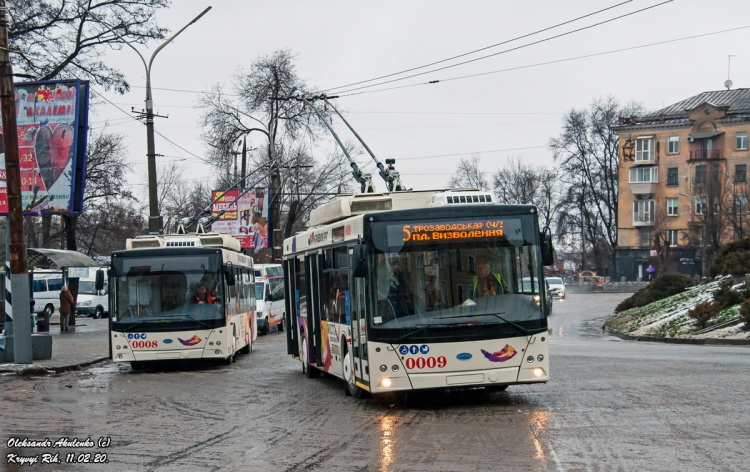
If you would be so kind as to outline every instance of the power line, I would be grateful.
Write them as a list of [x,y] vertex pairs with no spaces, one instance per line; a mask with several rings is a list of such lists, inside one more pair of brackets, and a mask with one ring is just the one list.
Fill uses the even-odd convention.
[[632,0],[628,0],[618,4],[565,21],[548,27],[491,45],[433,62],[424,65],[418,66],[366,80],[356,82],[341,86],[334,87],[323,90],[325,92],[346,88],[406,73],[446,62],[473,54],[522,39],[569,24],[623,5],[632,2]]
[[[373,84],[335,92],[338,95],[343,95],[355,91],[387,84],[404,80],[464,65],[528,47],[546,42],[589,29],[649,10],[671,2],[675,0],[665,0],[663,2],[612,18],[566,32],[518,46],[494,53],[454,64],[410,75]],[[325,92],[328,92],[339,89],[329,89]],[[431,81],[432,84],[438,81]]]
[[584,59],[634,50],[655,46],[721,34],[737,31],[744,29],[750,28],[749,24],[744,26],[684,37],[661,41],[635,46],[571,57],[503,69],[455,77],[428,82],[423,82],[399,86],[359,92],[343,94],[338,95],[342,97],[360,95],[415,87],[471,78],[488,75],[519,70],[547,65],[562,63],[577,60]]

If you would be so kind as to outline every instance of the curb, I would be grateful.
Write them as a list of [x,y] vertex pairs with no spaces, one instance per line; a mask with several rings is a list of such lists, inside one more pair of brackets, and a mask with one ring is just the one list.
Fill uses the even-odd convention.
[[635,341],[656,342],[676,344],[711,345],[746,346],[750,346],[750,339],[731,339],[709,338],[700,338],[696,339],[688,338],[666,338],[646,336],[633,336],[603,325],[602,328],[605,333],[612,335],[625,340]]
[[109,360],[109,356],[76,364],[68,365],[64,366],[48,367],[42,365],[36,364],[27,365],[15,364],[16,368],[0,368],[0,374],[10,373],[14,373],[19,376],[58,374],[78,370],[102,362]]

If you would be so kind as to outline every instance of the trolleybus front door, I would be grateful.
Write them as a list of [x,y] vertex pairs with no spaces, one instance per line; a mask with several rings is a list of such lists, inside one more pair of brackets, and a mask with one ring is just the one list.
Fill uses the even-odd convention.
[[351,309],[351,332],[352,353],[354,365],[355,383],[369,391],[369,377],[367,355],[366,309],[366,278],[362,277],[351,278],[355,282],[350,285],[354,288],[351,300],[352,304]]

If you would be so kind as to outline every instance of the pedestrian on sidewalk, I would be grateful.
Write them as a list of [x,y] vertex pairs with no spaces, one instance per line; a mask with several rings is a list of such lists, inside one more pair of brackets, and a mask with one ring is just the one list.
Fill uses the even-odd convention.
[[65,332],[69,331],[68,326],[69,317],[72,311],[75,301],[71,293],[68,288],[66,283],[62,288],[60,294],[60,306],[59,310],[60,314],[60,324],[61,332],[65,331]]

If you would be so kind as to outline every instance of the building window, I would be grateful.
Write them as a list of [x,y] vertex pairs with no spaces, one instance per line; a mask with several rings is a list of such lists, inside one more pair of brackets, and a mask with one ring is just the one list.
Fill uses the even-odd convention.
[[695,171],[695,183],[706,183],[707,177],[707,169],[705,165],[701,165],[703,166],[696,166]]
[[667,185],[670,186],[677,186],[678,184],[678,168],[674,167],[667,169]]
[[651,161],[652,147],[652,138],[642,138],[636,140],[636,146],[635,161]]
[[737,182],[746,182],[746,165],[742,164],[737,164],[739,165],[735,165],[735,174],[734,181]]
[[747,150],[748,148],[748,132],[738,132],[735,134],[736,142],[736,149],[739,150]]
[[719,182],[720,174],[720,165],[715,163],[711,165],[711,173],[712,181],[715,182]]
[[704,195],[703,197],[695,197],[695,214],[697,215],[701,215],[705,214],[707,207],[707,199]]
[[642,247],[650,247],[652,238],[652,229],[642,229],[638,231],[639,239],[639,245]]
[[667,215],[670,216],[678,216],[678,199],[676,198],[668,198],[666,199],[667,205]]
[[633,223],[649,223],[653,222],[654,218],[654,200],[635,200],[633,203]]
[[658,182],[658,171],[656,167],[634,167],[630,169],[630,183],[650,182],[654,183]]
[[736,197],[734,202],[735,206],[735,213],[738,214],[746,214],[747,212],[747,197]]
[[679,152],[679,137],[677,136],[670,136],[668,139],[668,154],[678,154]]
[[667,230],[667,242],[669,242],[670,246],[677,246],[678,236],[678,230]]

